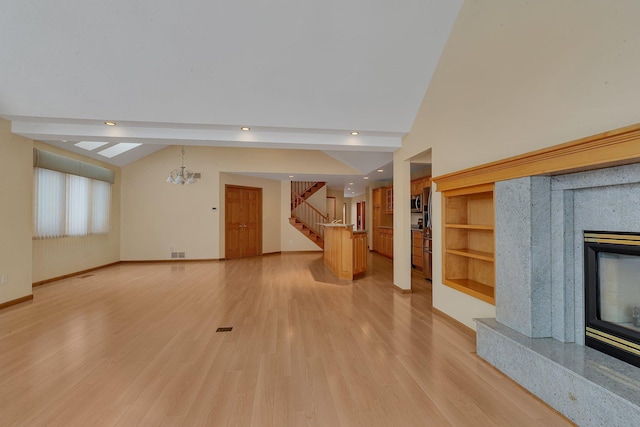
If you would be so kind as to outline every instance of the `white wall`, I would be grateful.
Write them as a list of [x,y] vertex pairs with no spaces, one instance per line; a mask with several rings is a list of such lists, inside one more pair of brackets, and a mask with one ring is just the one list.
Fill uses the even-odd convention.
[[[446,46],[410,133],[403,140],[403,148],[394,154],[394,169],[417,154],[432,148],[433,175],[436,176],[636,123],[640,115],[640,26],[636,23],[640,12],[640,1],[555,1],[495,0],[491,1],[465,1]],[[474,328],[474,317],[494,317],[495,307],[442,285],[441,232],[441,202],[438,192],[433,202],[434,239],[433,306]],[[401,217],[408,215],[408,204],[401,202],[393,213]],[[404,281],[397,284],[407,288],[407,273],[394,273],[394,279]],[[406,237],[395,240],[394,244],[409,248],[410,240]],[[407,270],[408,259],[394,262],[397,269]],[[409,251],[401,251],[395,246],[396,255],[409,256]]]

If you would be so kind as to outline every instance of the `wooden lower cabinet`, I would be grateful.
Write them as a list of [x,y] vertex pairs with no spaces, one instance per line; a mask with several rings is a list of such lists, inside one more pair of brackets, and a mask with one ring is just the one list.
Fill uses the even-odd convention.
[[423,262],[423,234],[422,230],[412,230],[412,266],[417,269],[422,270]]
[[378,236],[379,245],[378,248],[374,248],[378,253],[389,258],[393,258],[393,229],[385,227],[378,227],[376,233]]
[[353,234],[353,275],[357,275],[365,272],[367,267],[367,255],[368,251],[367,242],[367,232],[358,232]]
[[365,272],[367,263],[367,235],[365,231],[353,231],[353,225],[334,225],[326,224],[324,234],[324,264],[337,276],[342,279],[353,280],[354,277]]

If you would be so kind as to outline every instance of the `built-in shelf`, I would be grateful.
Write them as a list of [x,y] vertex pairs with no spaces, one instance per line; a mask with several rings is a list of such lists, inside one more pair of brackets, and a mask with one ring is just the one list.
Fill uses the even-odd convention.
[[476,298],[495,305],[495,301],[494,288],[485,284],[469,279],[445,279],[444,284]]
[[445,227],[450,228],[466,229],[485,230],[491,231],[495,230],[493,225],[488,225],[468,224],[445,224]]
[[447,253],[477,259],[486,261],[490,262],[494,262],[494,254],[490,252],[477,251],[468,249],[447,249]]
[[475,186],[443,192],[443,283],[448,286],[491,304],[495,304],[494,219],[493,184]]

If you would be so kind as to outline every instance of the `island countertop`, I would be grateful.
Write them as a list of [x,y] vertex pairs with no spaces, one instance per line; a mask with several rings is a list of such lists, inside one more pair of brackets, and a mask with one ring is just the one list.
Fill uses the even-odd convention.
[[357,229],[353,230],[354,224],[350,224],[330,223],[319,223],[317,224],[322,226],[329,227],[351,227],[354,234],[357,233],[365,233],[369,230],[366,229],[362,230]]

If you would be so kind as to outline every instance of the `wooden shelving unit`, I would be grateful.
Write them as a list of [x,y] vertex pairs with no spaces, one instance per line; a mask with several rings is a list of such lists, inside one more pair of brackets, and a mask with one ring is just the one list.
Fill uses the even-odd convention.
[[495,305],[495,298],[494,217],[493,183],[458,189],[443,192],[443,284]]

